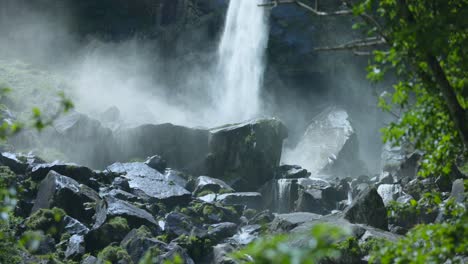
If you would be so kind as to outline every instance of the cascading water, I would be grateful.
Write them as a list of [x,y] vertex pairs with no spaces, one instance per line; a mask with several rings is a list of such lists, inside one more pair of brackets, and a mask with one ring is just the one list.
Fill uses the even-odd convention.
[[277,212],[280,213],[289,213],[290,208],[291,185],[292,183],[290,179],[278,179],[277,182],[278,193],[277,200]]
[[260,89],[262,85],[264,69],[264,56],[268,40],[268,27],[265,10],[257,5],[262,1],[254,0],[230,0],[229,7],[227,13],[224,30],[219,46],[218,54],[219,56],[219,78],[215,88],[216,95],[217,114],[220,115],[219,120],[225,122],[237,122],[256,117],[258,114],[260,106]]

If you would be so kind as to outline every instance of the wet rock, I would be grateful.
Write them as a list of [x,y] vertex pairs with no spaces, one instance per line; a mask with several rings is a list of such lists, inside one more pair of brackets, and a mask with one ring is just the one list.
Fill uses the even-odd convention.
[[299,182],[298,198],[296,202],[296,206],[295,211],[299,211],[316,213],[321,214],[326,214],[333,210],[337,207],[337,203],[347,196],[343,191],[343,186],[340,191],[333,186],[328,182],[324,180],[311,178],[312,179],[301,179]]
[[275,233],[278,232],[287,232],[293,229],[299,225],[303,223],[309,222],[313,220],[317,220],[321,218],[322,216],[317,214],[304,212],[295,212],[297,213],[280,214],[276,215],[274,220],[273,221],[270,226],[270,230]]
[[66,259],[77,260],[81,259],[81,257],[85,254],[84,237],[81,235],[72,235],[68,241],[68,245],[66,250],[64,254]]
[[145,225],[158,231],[159,227],[157,222],[151,214],[146,211],[135,206],[127,202],[118,199],[111,196],[107,196],[103,201],[98,204],[96,214],[96,221],[93,227],[95,229],[102,225],[107,219],[115,217],[121,217],[127,220],[130,227],[137,228],[141,226],[141,225]]
[[83,235],[89,232],[89,228],[88,228],[80,222],[77,220],[67,215],[68,216],[65,216],[63,220],[64,224],[64,231],[72,235]]
[[262,119],[239,124],[217,128],[210,130],[210,134],[209,148],[210,154],[206,161],[209,176],[221,179],[238,191],[253,191],[255,190],[274,177],[276,168],[279,164],[282,150],[283,141],[287,136],[287,129],[281,122],[275,119]]
[[19,174],[25,174],[29,166],[29,162],[27,161],[32,157],[30,156],[20,155],[14,153],[4,152],[0,154],[0,163],[1,165],[9,167],[14,173]]
[[191,232],[194,226],[191,220],[188,216],[181,213],[174,212],[169,214],[166,217],[166,222],[165,229],[168,234],[173,237],[177,237],[182,235],[186,235],[186,236],[190,235]]
[[377,185],[386,184],[393,184],[394,182],[393,176],[389,173],[387,172],[383,172],[382,176],[378,183],[377,184]]
[[80,264],[96,264],[98,261],[99,260],[95,257],[91,255],[84,257],[81,262]]
[[167,166],[167,162],[162,157],[158,155],[155,155],[146,159],[145,164],[154,169],[160,172],[160,173],[164,173],[165,170]]
[[120,189],[124,191],[129,192],[131,191],[129,183],[129,180],[123,177],[115,177],[112,183],[112,186],[116,188]]
[[196,195],[211,193],[221,193],[234,192],[234,191],[228,184],[223,181],[219,179],[213,178],[206,176],[200,176],[195,180],[195,184],[194,194]]
[[240,245],[246,245],[250,243],[256,239],[259,235],[262,228],[260,225],[248,225],[243,227],[242,227],[233,237],[228,239],[228,243],[230,241]]
[[322,174],[343,178],[349,176],[358,175],[366,172],[363,163],[359,157],[359,148],[357,138],[346,111],[335,107],[330,107],[315,117],[313,121],[309,126],[295,148],[284,153],[282,161],[286,163],[298,164],[312,173],[312,176]]
[[295,211],[304,212],[308,212],[320,214],[328,214],[330,211],[327,204],[323,201],[323,190],[317,189],[307,189],[299,191],[299,195],[298,199],[296,203],[296,207]]
[[362,192],[344,212],[344,217],[352,223],[359,223],[369,225],[384,230],[388,230],[388,225],[387,212],[384,204],[382,199],[375,188],[369,188]]
[[184,188],[187,188],[189,180],[191,179],[191,177],[182,172],[172,169],[166,169],[165,173],[164,171],[164,176],[167,182],[168,181],[170,183],[174,183]]
[[115,134],[116,139],[121,150],[119,157],[113,160],[130,160],[136,158],[145,158],[153,155],[157,153],[167,161],[167,166],[171,168],[175,168],[194,175],[201,175],[205,173],[205,159],[208,153],[208,142],[209,132],[203,129],[183,127],[167,123],[157,125],[149,124],[122,130]]
[[191,193],[182,187],[176,184],[175,182],[167,181],[166,177],[162,174],[143,163],[133,162],[135,163],[115,163],[108,167],[108,170],[117,173],[122,173],[124,177],[128,179],[130,187],[133,193],[143,199],[149,202],[163,202],[170,205],[178,205],[187,204],[191,198]]
[[[275,217],[269,210],[265,210],[256,214],[250,219],[248,220],[248,224],[251,225],[264,225],[269,223],[273,221]],[[247,210],[249,210],[248,208]]]
[[61,175],[54,171],[50,171],[45,179],[40,183],[37,196],[32,211],[33,213],[42,208],[47,208],[58,207],[64,209],[66,213],[84,223],[89,224],[92,222],[92,218],[95,212],[86,206],[88,203],[95,204],[101,200],[98,194],[93,190],[86,186],[81,184],[69,177]]
[[108,246],[114,242],[120,242],[127,234],[130,230],[128,223],[126,219],[121,217],[114,217],[109,219],[104,223],[94,228],[88,233],[84,236],[86,248],[86,252],[91,252],[102,249]]
[[208,236],[214,243],[218,243],[222,241],[224,239],[233,236],[237,231],[237,224],[228,222],[224,222],[224,223],[215,224],[211,225],[208,229]]
[[181,263],[186,264],[193,264],[195,263],[188,254],[186,250],[175,243],[170,243],[162,250],[157,246],[150,248],[146,253],[144,257],[140,262],[147,263],[165,263],[166,261],[171,262],[177,257],[177,258],[181,259]]

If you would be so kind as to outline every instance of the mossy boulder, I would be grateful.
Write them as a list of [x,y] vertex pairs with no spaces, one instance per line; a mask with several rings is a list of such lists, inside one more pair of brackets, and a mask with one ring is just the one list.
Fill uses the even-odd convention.
[[122,241],[120,245],[128,252],[134,262],[137,263],[144,255],[150,248],[154,248],[156,247],[160,249],[160,250],[164,250],[167,244],[152,237],[151,230],[145,226],[139,227],[141,228],[131,230]]
[[66,214],[62,209],[58,208],[53,208],[51,209],[41,209],[37,211],[25,220],[25,225],[27,229],[32,230],[40,230],[54,238],[57,242],[60,238],[60,237],[64,230],[65,225],[64,224],[64,218]]
[[127,252],[121,247],[117,246],[109,246],[105,248],[100,252],[99,253],[97,257],[98,259],[97,263],[101,264],[105,264],[109,263],[114,264],[133,264],[133,262],[131,258]]

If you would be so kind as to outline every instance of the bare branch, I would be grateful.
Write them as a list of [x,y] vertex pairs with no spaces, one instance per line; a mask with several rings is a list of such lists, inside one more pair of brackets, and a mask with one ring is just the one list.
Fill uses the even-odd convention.
[[350,15],[352,14],[352,10],[342,10],[331,12],[325,12],[319,11],[317,5],[318,7],[317,0],[315,3],[315,8],[308,5],[300,1],[296,0],[272,0],[271,2],[260,4],[257,6],[266,7],[271,7],[273,8],[279,5],[284,4],[295,4],[319,16],[337,16]]
[[355,51],[359,49],[373,47],[382,45],[387,44],[385,40],[381,38],[366,38],[368,39],[357,40],[346,43],[341,45],[328,47],[327,46],[323,47],[314,48],[314,51],[328,51],[347,50],[353,50]]

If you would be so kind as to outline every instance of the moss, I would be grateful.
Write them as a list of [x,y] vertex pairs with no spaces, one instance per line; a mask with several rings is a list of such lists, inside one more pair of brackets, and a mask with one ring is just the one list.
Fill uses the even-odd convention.
[[17,177],[16,176],[8,167],[4,166],[0,166],[0,188],[2,188],[2,189],[11,187],[15,185]]
[[366,255],[368,255],[370,252],[375,251],[381,248],[381,247],[388,241],[382,238],[371,237],[365,242],[360,245],[362,252]]
[[115,217],[111,219],[106,223],[109,225],[113,228],[117,230],[126,230],[126,231],[130,230],[128,223],[126,219],[122,217]]
[[232,193],[232,190],[224,188],[221,188],[218,193],[221,194]]
[[463,174],[468,175],[468,160],[467,162],[463,162],[465,163],[460,166],[460,170]]
[[194,260],[196,262],[203,258],[203,257],[211,252],[211,247],[214,245],[212,240],[208,238],[199,238],[195,236],[180,235],[175,241],[182,247],[186,249],[188,253]]
[[66,214],[62,209],[58,208],[51,209],[41,209],[37,211],[28,218],[27,218],[25,222],[25,226],[30,230],[43,230],[46,234],[50,235],[57,240],[60,238],[60,235],[63,230],[64,224],[62,220]]
[[162,234],[164,235],[160,235],[156,237],[157,240],[167,243],[169,242],[169,238],[167,234]]
[[201,197],[209,194],[214,194],[214,192],[210,190],[205,190],[203,191],[202,191],[196,194],[197,197]]
[[0,263],[13,263],[11,264],[21,263],[21,259],[19,256],[20,249],[18,248],[18,244],[14,235],[15,231],[12,225],[6,221],[1,220],[0,223]]
[[121,263],[119,262],[126,263],[133,263],[128,253],[123,248],[116,246],[109,246],[105,248],[98,254],[97,258],[105,263],[107,262],[114,263]]
[[342,255],[342,258],[349,260],[357,260],[361,259],[364,255],[359,245],[359,241],[354,237],[351,237],[347,239],[338,243],[337,245],[337,249],[339,249]]
[[251,219],[257,214],[257,211],[254,209],[249,209],[251,208],[247,209],[243,212],[243,216],[244,216],[248,219],[250,220]]

